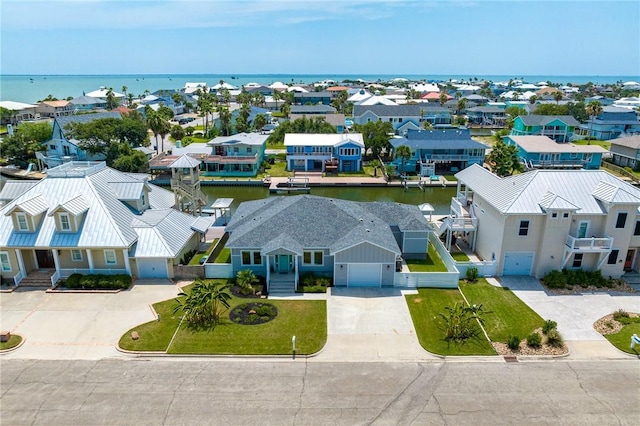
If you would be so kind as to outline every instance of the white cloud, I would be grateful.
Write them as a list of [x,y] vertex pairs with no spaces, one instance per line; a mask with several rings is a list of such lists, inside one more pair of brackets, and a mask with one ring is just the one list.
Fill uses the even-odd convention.
[[140,0],[136,1],[118,0],[2,0],[2,31],[19,30],[92,29],[127,29],[164,28],[168,29],[224,27],[235,26],[273,26],[325,20],[363,20],[382,19],[397,13],[399,9],[414,8],[425,3],[419,2],[361,0],[343,1],[243,0],[229,1],[207,0]]

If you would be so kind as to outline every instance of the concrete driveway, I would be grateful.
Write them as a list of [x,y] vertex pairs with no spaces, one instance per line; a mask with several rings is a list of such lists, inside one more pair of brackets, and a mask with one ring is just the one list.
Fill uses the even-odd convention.
[[414,326],[403,294],[416,292],[411,290],[351,288],[333,288],[331,290],[331,295],[327,300],[328,339],[326,347],[315,359],[325,361],[351,361],[432,360],[437,358],[424,351],[418,342]]
[[624,355],[614,347],[601,335],[593,327],[593,323],[600,318],[619,309],[623,309],[630,312],[640,312],[640,296],[636,294],[597,292],[589,292],[573,295],[558,295],[547,293],[538,280],[532,277],[509,276],[501,278],[501,285],[509,288],[523,301],[545,319],[550,319],[558,323],[558,331],[562,334],[570,349],[572,358],[619,358]]
[[139,280],[130,290],[117,293],[47,293],[41,289],[19,289],[11,293],[0,293],[0,328],[23,336],[26,340],[23,346],[17,350],[4,354],[2,358],[41,359],[99,359],[124,356],[114,348],[124,332],[137,325],[154,319],[150,304],[175,297],[179,290],[174,284],[166,280]]

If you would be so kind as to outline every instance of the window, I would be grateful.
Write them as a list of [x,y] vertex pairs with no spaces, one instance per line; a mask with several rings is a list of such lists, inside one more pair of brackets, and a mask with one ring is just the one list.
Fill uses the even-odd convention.
[[50,144],[49,147],[51,151],[56,151],[57,148],[55,144]]
[[551,218],[556,219],[558,216],[557,212],[553,212],[551,215]]
[[242,251],[241,254],[242,265],[261,265],[262,263],[262,258],[260,252],[261,251]]
[[583,254],[581,253],[577,253],[575,254],[574,255],[574,259],[572,265],[575,268],[579,268],[582,266]]
[[608,258],[607,264],[612,265],[616,264],[619,252],[619,250],[615,249],[617,250],[612,250]]
[[634,232],[633,236],[640,236],[640,221],[636,221]]
[[77,249],[73,249],[72,251],[71,249],[71,255],[72,261],[77,262],[79,262],[83,260],[82,251]]
[[569,218],[569,213],[565,212],[564,214],[563,212],[563,218]]
[[108,265],[114,265],[117,263],[116,254],[114,250],[105,250],[104,253],[105,259],[105,263]]
[[65,213],[61,213],[59,217],[60,218],[60,222],[61,230],[64,231],[70,231],[71,229],[69,217],[69,215]]
[[247,147],[246,150],[247,154],[251,154],[252,152],[252,147]]
[[27,218],[25,213],[17,213],[16,216],[18,226],[18,230],[23,231],[28,231],[29,229]]
[[11,269],[12,270],[8,252],[0,252],[0,260],[1,268],[3,272],[11,272]]
[[234,154],[240,153],[239,152],[239,147],[234,147],[233,150]]
[[339,151],[340,155],[343,156],[354,156],[359,154],[359,150],[355,148],[341,148]]
[[530,221],[528,220],[521,220],[520,223],[518,235],[521,236],[527,236],[528,234]]
[[141,197],[142,206],[145,206],[146,204],[146,197],[144,193],[143,193]]
[[303,264],[306,265],[323,265],[323,261],[324,255],[323,251],[307,251],[303,252]]
[[624,228],[626,224],[627,214],[627,212],[619,212],[617,218],[615,228],[620,229]]

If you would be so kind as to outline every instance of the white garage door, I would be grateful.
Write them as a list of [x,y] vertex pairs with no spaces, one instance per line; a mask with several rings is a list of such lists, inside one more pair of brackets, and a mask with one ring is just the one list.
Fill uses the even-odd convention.
[[354,287],[358,286],[361,287],[365,286],[370,287],[381,287],[381,264],[348,264],[348,286]]
[[167,259],[163,258],[154,258],[152,259],[137,259],[138,275],[139,278],[168,278]]
[[531,275],[533,264],[534,253],[528,252],[506,252],[504,258],[503,275]]

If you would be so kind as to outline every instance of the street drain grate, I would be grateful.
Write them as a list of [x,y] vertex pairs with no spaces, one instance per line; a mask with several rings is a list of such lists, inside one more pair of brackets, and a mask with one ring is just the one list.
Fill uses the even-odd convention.
[[516,362],[518,362],[518,360],[516,356],[504,356],[504,360],[509,363]]

